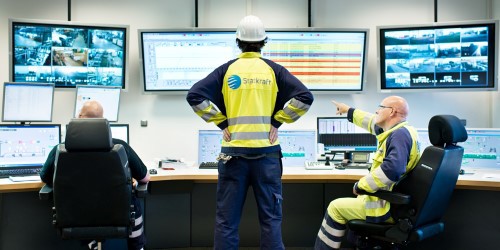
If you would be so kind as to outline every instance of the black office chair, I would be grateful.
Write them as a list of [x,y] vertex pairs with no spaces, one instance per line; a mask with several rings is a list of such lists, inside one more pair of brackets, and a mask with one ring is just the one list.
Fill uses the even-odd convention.
[[[40,199],[48,199],[52,193],[53,199],[53,224],[58,230],[63,239],[96,240],[100,242],[105,239],[116,238],[127,238],[131,231],[134,224],[134,208],[131,204],[131,195],[133,195],[133,186],[126,152],[123,146],[118,144],[113,146],[109,124],[106,119],[93,119],[72,119],[67,128],[65,143],[58,146],[56,157],[53,184],[52,188],[45,185],[40,192]],[[136,193],[140,196],[145,196],[147,184],[138,186]]]
[[467,140],[467,132],[458,118],[451,115],[439,115],[431,118],[428,127],[429,138],[432,145],[426,148],[414,169],[395,185],[393,192],[387,191],[380,191],[370,194],[391,202],[391,212],[396,224],[378,224],[368,223],[363,220],[353,220],[348,222],[348,227],[351,232],[358,236],[358,247],[375,247],[381,249],[388,248],[397,249],[411,242],[417,242],[440,233],[444,230],[444,224],[441,220],[444,214],[456,184],[459,175],[463,153],[463,148],[455,144]]

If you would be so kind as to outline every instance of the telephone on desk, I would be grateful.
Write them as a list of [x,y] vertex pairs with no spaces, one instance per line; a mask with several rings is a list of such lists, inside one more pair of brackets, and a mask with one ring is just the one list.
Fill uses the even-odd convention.
[[329,156],[325,156],[325,160],[311,161],[305,161],[305,168],[311,170],[317,169],[318,170],[329,170],[334,168],[339,170],[350,169],[371,169],[371,163],[368,163],[369,157],[369,153],[365,152],[353,152],[348,154],[346,158],[339,162],[338,161],[332,162]]
[[340,164],[336,166],[336,169],[370,169],[372,164],[368,162],[369,158],[369,153],[365,152],[352,152],[349,158],[345,158]]

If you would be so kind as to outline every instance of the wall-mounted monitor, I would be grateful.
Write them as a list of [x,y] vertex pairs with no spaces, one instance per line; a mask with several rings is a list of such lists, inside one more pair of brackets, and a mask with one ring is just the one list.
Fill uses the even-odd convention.
[[78,118],[82,107],[85,102],[93,100],[98,101],[102,105],[103,109],[103,115],[108,121],[113,122],[118,121],[119,107],[120,101],[121,87],[117,86],[98,86],[78,85],[76,88],[76,93],[74,115],[75,118]]
[[[266,30],[268,38],[267,43],[262,52],[263,57],[274,61],[284,66],[311,90],[316,91],[362,91],[365,80],[369,29],[331,29],[304,28],[300,29]],[[182,30],[177,29],[167,30],[139,30],[139,38],[142,80],[145,92],[162,91],[185,91],[190,89],[193,84],[202,79],[223,63],[236,58],[241,52],[236,43],[235,30],[212,30],[191,28]]]
[[78,85],[94,85],[117,86],[125,88],[126,78],[129,26],[121,25],[85,24],[84,23],[37,20],[9,19],[9,41],[10,79],[14,82],[54,83],[56,87],[74,87]]
[[437,23],[421,25],[391,26],[377,26],[379,69],[380,73],[379,86],[382,92],[417,90],[444,90],[448,91],[455,90],[496,90],[498,78],[498,20],[487,20],[481,21],[442,23]]
[[5,82],[3,89],[2,122],[48,122],[52,121],[53,102],[54,92],[54,84],[48,83],[41,84],[33,83],[21,83]]

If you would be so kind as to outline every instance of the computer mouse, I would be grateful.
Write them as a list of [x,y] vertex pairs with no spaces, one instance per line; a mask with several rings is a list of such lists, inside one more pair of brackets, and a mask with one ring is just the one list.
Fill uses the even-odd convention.
[[156,174],[157,174],[157,170],[155,169],[151,169],[150,168],[149,173],[153,175]]

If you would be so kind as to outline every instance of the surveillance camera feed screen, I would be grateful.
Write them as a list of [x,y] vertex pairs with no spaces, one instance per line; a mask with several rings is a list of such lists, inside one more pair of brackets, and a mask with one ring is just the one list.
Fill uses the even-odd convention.
[[13,82],[29,82],[54,83],[56,87],[74,87],[78,85],[85,85],[124,86],[126,41],[126,28],[122,27],[118,28],[105,27],[77,26],[31,23],[21,23],[13,22],[12,32]]
[[495,23],[480,25],[443,26],[400,28],[380,28],[380,50],[381,90],[398,89],[435,89],[455,88],[460,89],[481,88],[486,89],[495,87],[495,73],[496,69],[495,58],[495,49],[496,43]]

